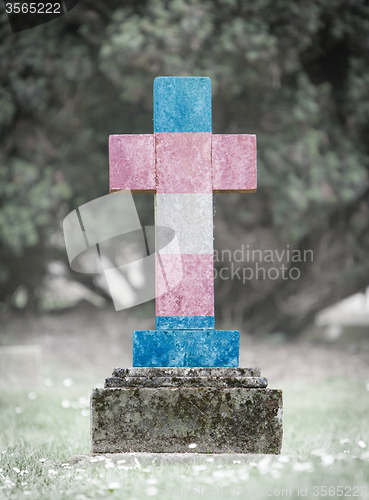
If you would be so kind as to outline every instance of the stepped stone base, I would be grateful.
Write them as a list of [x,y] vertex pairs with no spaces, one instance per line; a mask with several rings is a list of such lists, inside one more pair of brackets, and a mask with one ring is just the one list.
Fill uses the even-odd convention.
[[105,389],[94,389],[91,398],[91,421],[92,453],[142,452],[155,453],[188,453],[190,444],[196,444],[196,453],[250,453],[279,454],[282,446],[282,390],[267,389],[267,380],[260,376],[260,370],[248,368],[116,368],[111,378],[106,379]]

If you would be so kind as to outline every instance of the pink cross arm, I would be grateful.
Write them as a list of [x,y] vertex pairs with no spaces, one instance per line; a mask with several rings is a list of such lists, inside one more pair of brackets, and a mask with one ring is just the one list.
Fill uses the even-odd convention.
[[251,134],[230,134],[228,135],[212,134],[212,158],[213,180],[213,192],[255,192],[257,188],[256,140],[256,136]]
[[109,155],[110,177],[110,192],[128,189],[135,193],[145,192],[154,193],[156,189],[155,145],[155,139],[153,134],[129,134],[125,135],[109,135]]

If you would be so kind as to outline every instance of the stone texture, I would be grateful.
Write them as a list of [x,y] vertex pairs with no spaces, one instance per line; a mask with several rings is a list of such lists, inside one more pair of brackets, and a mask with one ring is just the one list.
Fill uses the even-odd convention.
[[156,236],[157,248],[163,248],[160,253],[163,254],[171,254],[175,253],[186,254],[213,254],[213,202],[211,193],[198,193],[172,194],[158,194],[155,198],[155,221],[156,225],[169,227],[175,231],[179,248],[179,253],[176,246],[172,243],[166,246],[160,237],[160,233]]
[[153,134],[140,134],[132,135],[129,134],[125,135],[109,135],[109,155],[110,177],[110,192],[118,190],[129,189],[134,192],[154,192],[156,188],[155,169],[155,143]]
[[222,192],[254,192],[257,188],[256,142],[256,135],[240,134],[220,135],[214,134],[212,137],[212,158],[213,180],[213,190]]
[[212,132],[211,104],[211,80],[207,77],[157,77],[154,81],[154,132]]
[[181,330],[158,330],[134,331],[133,336],[133,366],[150,367],[227,367],[237,367],[239,360],[239,331],[203,330]]
[[215,320],[214,316],[156,316],[156,329],[172,330],[179,329],[215,329]]
[[[196,255],[156,255],[156,288],[157,292],[156,307],[156,316],[214,316],[214,293],[213,270],[213,255],[204,254]],[[179,284],[167,292],[169,282],[173,284],[177,283]]]
[[163,453],[186,453],[190,444],[195,442],[197,453],[280,453],[282,442],[282,394],[281,390],[263,389],[203,387],[159,388],[144,388],[114,388],[94,389],[91,398],[91,418],[92,452],[99,453],[134,452]]
[[232,377],[261,377],[261,370],[257,367],[174,367],[134,367],[122,368],[118,367],[113,370],[112,376],[115,377],[127,377],[125,376],[150,378],[151,377],[163,377],[167,376],[176,377],[223,377],[227,378]]
[[233,387],[262,388],[266,388],[268,384],[266,377],[192,377],[175,377],[171,376],[161,377],[153,377],[149,378],[143,377],[127,377],[110,377],[105,380],[105,388],[120,387],[150,387],[154,388],[163,387],[224,387],[222,388]]
[[175,294],[175,289],[181,284],[183,277],[183,272],[182,257],[180,254],[162,255],[158,252],[155,256],[155,276],[156,298],[156,309],[158,304],[158,300],[162,295],[168,296],[168,294]]
[[212,193],[211,145],[211,133],[155,133],[156,151],[157,193]]

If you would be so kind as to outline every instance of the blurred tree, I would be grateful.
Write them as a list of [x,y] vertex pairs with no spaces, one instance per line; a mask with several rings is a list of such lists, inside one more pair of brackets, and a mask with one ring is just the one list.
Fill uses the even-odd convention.
[[[47,263],[53,260],[67,261],[61,230],[61,221],[71,209],[108,192],[108,134],[119,129],[136,114],[136,108],[119,100],[118,93],[98,68],[98,51],[111,11],[101,3],[85,3],[81,8],[56,21],[15,34],[11,33],[4,9],[1,3],[0,54],[0,152],[0,303],[11,305],[14,294],[21,287],[28,295],[28,309],[37,310],[43,277],[47,272]],[[92,276],[75,273],[75,277],[93,288]]]
[[[156,0],[121,2],[96,0],[83,2],[66,16],[44,25],[12,36],[2,14],[0,57],[1,94],[0,99],[2,202],[3,208],[0,220],[2,301],[22,284],[31,291],[37,289],[45,262],[61,252],[53,243],[56,224],[70,209],[107,192],[107,145],[109,133],[150,133],[152,129],[152,79],[159,75],[207,75],[212,78],[214,133],[257,133],[258,141],[259,190],[253,195],[216,195],[216,249],[251,249],[285,251],[282,262],[258,262],[259,267],[298,267],[300,279],[260,279],[234,280],[216,280],[217,318],[250,331],[298,331],[323,307],[365,287],[369,281],[368,185],[369,63],[369,8],[364,0],[210,0]],[[286,250],[313,250],[314,262],[291,262]],[[27,276],[19,262],[28,262],[31,254],[35,260],[34,271]],[[236,267],[257,267],[245,257]],[[232,268],[228,262],[218,261],[215,268]]]

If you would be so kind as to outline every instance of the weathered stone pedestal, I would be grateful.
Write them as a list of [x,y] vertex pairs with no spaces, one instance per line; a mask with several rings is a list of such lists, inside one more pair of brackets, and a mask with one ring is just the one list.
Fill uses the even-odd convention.
[[136,368],[115,368],[112,378],[107,378],[103,389],[94,389],[91,398],[91,432],[93,453],[141,452],[158,453],[188,453],[190,444],[196,444],[196,453],[248,453],[279,454],[282,446],[282,390],[267,389],[267,379],[260,376],[260,368]]

